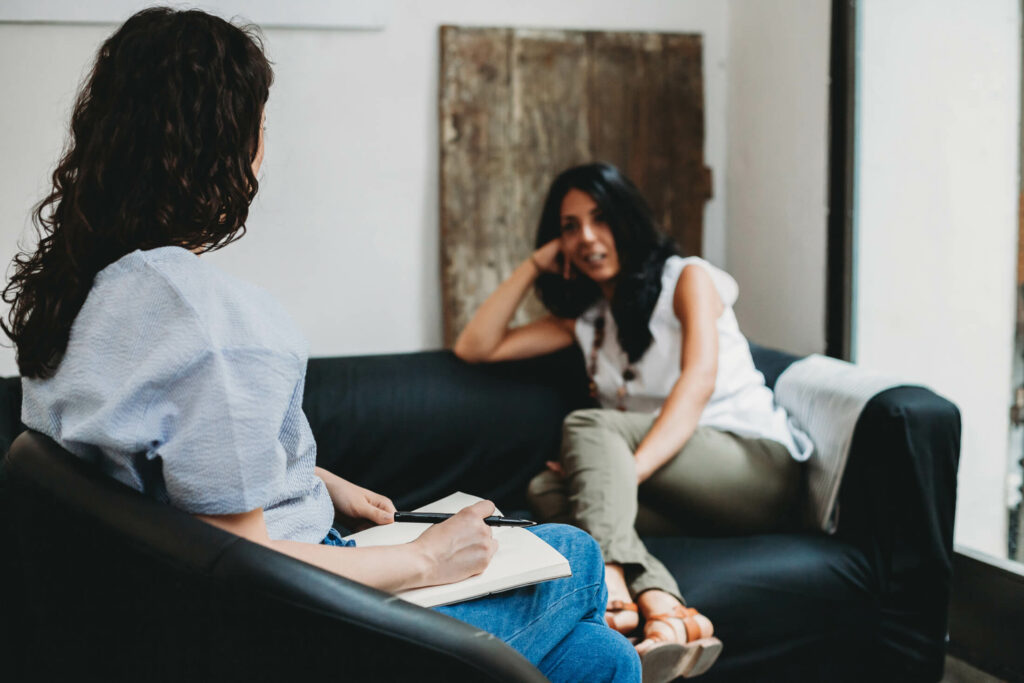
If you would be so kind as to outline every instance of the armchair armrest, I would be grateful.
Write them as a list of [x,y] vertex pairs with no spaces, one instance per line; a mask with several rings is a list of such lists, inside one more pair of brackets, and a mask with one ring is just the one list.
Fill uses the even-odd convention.
[[44,680],[85,677],[100,680],[274,680],[293,678],[296,672],[364,680],[476,680],[540,682],[546,680],[525,658],[496,638],[469,625],[319,569],[216,528],[119,484],[38,433],[28,432],[17,438],[6,460],[6,505],[12,514],[13,539],[5,538],[5,550],[19,556],[19,583],[2,587],[22,593],[27,650],[18,654],[30,678]]

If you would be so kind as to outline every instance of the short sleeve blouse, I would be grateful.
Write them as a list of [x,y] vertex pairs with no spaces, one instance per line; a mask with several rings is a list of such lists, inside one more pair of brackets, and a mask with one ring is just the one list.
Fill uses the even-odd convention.
[[126,484],[192,514],[232,514],[263,508],[270,538],[320,542],[330,529],[334,509],[323,482],[314,474],[316,446],[301,406],[307,357],[306,342],[284,310],[265,291],[226,275],[185,249],[168,247],[130,253],[100,272],[72,328],[68,346],[55,374],[47,379],[24,379],[23,421]]

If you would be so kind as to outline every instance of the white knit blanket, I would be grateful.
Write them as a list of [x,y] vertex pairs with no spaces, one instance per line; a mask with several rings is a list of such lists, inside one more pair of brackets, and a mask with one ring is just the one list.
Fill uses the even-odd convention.
[[867,402],[881,391],[908,383],[837,359],[814,354],[793,363],[779,376],[774,390],[777,403],[784,408],[797,425],[809,435],[814,445],[814,452],[807,462],[810,503],[810,513],[813,523],[829,534],[835,531],[838,518],[837,497],[849,454],[854,428]]

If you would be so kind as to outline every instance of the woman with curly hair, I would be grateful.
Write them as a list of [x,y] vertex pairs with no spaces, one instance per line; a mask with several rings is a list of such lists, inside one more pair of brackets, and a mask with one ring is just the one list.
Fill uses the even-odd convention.
[[[753,364],[748,343],[739,330],[732,308],[739,290],[732,277],[698,257],[680,258],[669,238],[658,230],[651,210],[635,186],[612,165],[597,163],[571,168],[554,179],[543,207],[534,251],[481,306],[456,342],[455,354],[472,363],[537,356],[578,343],[588,368],[591,392],[603,408],[574,411],[565,419],[561,458],[531,482],[528,497],[541,520],[575,523],[597,538],[604,556],[609,596],[605,620],[620,632],[631,633],[644,618],[644,632],[636,647],[642,658],[645,681],[697,675],[712,665],[722,648],[709,620],[685,604],[672,574],[644,548],[639,533],[753,533],[779,527],[790,513],[801,481],[800,462],[809,456],[808,441],[790,426]],[[511,330],[509,320],[532,285],[551,314]]]
[[[416,541],[398,546],[357,548],[332,528],[334,517],[382,524],[394,521],[392,501],[315,466],[316,446],[302,407],[308,345],[285,311],[263,290],[216,270],[202,255],[242,237],[264,152],[263,113],[273,75],[257,34],[201,12],[152,8],[133,16],[103,44],[73,111],[69,146],[53,175],[53,189],[35,212],[41,238],[33,251],[20,254],[3,298],[13,306],[3,328],[16,345],[24,392],[23,421],[123,483],[220,528],[345,577],[387,591],[455,582],[484,570],[497,546],[483,519],[495,510],[485,500],[426,530]],[[576,528],[546,524],[537,533],[570,559],[574,577],[438,609],[497,635],[518,650],[552,680],[632,681],[639,677],[638,658],[625,638],[605,625],[603,567],[596,543]]]

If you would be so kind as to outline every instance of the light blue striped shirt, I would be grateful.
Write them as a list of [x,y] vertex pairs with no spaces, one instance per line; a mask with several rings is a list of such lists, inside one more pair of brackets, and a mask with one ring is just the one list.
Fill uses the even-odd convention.
[[94,463],[117,480],[192,514],[234,514],[263,507],[270,538],[319,543],[331,527],[334,509],[325,485],[314,473],[316,445],[301,406],[308,351],[305,339],[282,307],[265,291],[228,275],[181,247],[167,247],[130,253],[100,272],[72,328],[69,344],[55,374],[50,379],[23,379],[23,423],[50,436],[71,452]]

